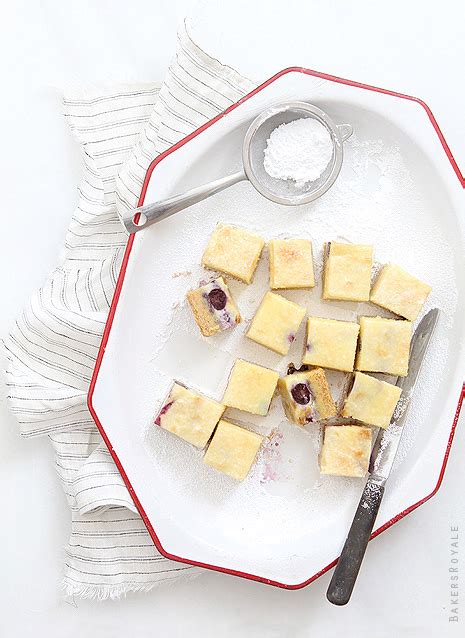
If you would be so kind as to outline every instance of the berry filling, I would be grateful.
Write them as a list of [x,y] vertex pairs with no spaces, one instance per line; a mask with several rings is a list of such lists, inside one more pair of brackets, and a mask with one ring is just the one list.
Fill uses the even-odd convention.
[[291,394],[295,402],[301,405],[305,405],[309,403],[311,398],[311,394],[308,385],[305,383],[297,383],[291,390]]
[[208,298],[210,303],[215,310],[219,311],[224,309],[227,303],[227,295],[223,290],[219,288],[215,288],[208,293]]
[[220,325],[221,325],[223,329],[225,329],[234,325],[235,325],[230,315],[227,311],[224,311],[220,317]]
[[172,405],[173,405],[174,401],[169,402],[163,406],[155,420],[155,424],[160,426],[161,424],[161,418],[169,409]]
[[288,366],[287,371],[287,375],[290,375],[299,372],[307,371],[309,368],[309,366],[304,364],[299,367],[301,368],[296,368],[294,364],[291,362]]

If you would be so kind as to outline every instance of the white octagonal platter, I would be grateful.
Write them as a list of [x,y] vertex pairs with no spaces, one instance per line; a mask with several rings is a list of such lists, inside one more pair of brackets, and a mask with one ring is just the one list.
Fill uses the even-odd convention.
[[[263,451],[248,478],[239,484],[202,464],[202,453],[154,425],[153,418],[174,378],[220,400],[235,356],[284,371],[289,360],[298,363],[304,332],[300,332],[288,358],[279,357],[244,337],[247,324],[267,287],[267,254],[262,259],[252,286],[230,283],[246,321],[236,330],[207,339],[200,336],[185,302],[185,293],[205,276],[199,264],[207,238],[219,221],[240,225],[262,234],[265,238],[299,236],[312,238],[317,265],[321,263],[322,242],[335,239],[374,244],[377,262],[396,262],[434,286],[428,307],[439,306],[442,315],[418,383],[395,468],[388,484],[374,536],[436,493],[441,482],[463,393],[464,337],[464,250],[465,182],[429,109],[420,100],[295,67],[281,72],[219,116],[155,160],[148,172],[140,203],[156,201],[239,169],[242,138],[250,121],[267,106],[285,100],[306,100],[324,109],[338,123],[351,122],[356,134],[346,143],[344,165],[336,184],[323,198],[305,207],[285,207],[266,201],[245,182],[130,237],[89,394],[89,407],[158,549],[168,557],[289,588],[303,587],[330,568],[339,554],[363,486],[363,480],[319,476],[317,459],[320,434],[315,426],[301,429],[286,422],[278,399],[274,399],[269,416],[260,419],[229,410],[227,416],[267,436]],[[353,320],[360,314],[380,314],[374,306],[321,301],[319,288],[307,292],[289,291],[282,294],[307,306],[310,314]],[[344,379],[331,372],[331,382],[336,392]]]

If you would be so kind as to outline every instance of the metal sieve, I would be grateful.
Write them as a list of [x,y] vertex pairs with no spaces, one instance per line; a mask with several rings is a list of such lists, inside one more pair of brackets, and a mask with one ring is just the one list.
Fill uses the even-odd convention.
[[[299,101],[278,104],[270,107],[253,120],[247,131],[243,141],[242,156],[243,170],[195,188],[173,197],[128,211],[123,217],[124,225],[130,234],[143,229],[211,196],[243,180],[248,180],[258,192],[271,201],[286,205],[298,205],[311,202],[322,196],[333,184],[337,178],[341,168],[343,159],[343,142],[349,138],[353,131],[351,124],[336,124],[323,110],[308,103]],[[293,180],[284,180],[271,177],[265,170],[263,160],[267,141],[272,131],[280,125],[300,118],[312,118],[318,120],[327,130],[330,135],[333,147],[332,157],[325,170],[317,180],[297,186]]]

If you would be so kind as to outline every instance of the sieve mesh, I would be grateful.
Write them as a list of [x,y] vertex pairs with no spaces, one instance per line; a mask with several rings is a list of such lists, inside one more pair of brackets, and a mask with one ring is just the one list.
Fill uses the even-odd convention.
[[[293,205],[307,203],[319,197],[330,188],[338,176],[342,163],[343,156],[342,137],[338,128],[326,114],[318,108],[303,102],[291,102],[274,106],[267,110],[254,120],[249,129],[244,140],[243,157],[244,170],[248,178],[256,189],[267,198],[278,203]],[[281,125],[302,118],[313,118],[320,122],[329,132],[333,145],[333,152],[330,162],[322,174],[317,180],[303,184],[298,184],[293,180],[284,180],[271,177],[264,168],[264,152],[269,138],[273,130]]]

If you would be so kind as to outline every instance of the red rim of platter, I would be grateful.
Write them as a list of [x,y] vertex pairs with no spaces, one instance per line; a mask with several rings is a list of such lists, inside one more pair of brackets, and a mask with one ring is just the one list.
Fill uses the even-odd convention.
[[[155,545],[161,554],[167,558],[176,561],[237,576],[282,588],[292,590],[303,588],[330,570],[337,563],[338,557],[302,583],[290,585],[251,574],[217,565],[208,564],[172,554],[164,549],[134,490],[121,462],[116,454],[92,404],[93,394],[121,292],[135,236],[133,233],[128,239],[120,271],[89,388],[87,401],[90,412],[102,436]],[[158,163],[170,154],[204,131],[217,121],[285,74],[297,72],[333,82],[388,95],[417,103],[424,109],[437,135],[461,186],[465,189],[465,180],[440,128],[431,110],[425,102],[415,97],[300,67],[290,67],[279,72],[267,80],[216,117],[205,124],[155,158],[147,170],[138,205],[143,204],[152,173]],[[461,409],[465,396],[465,382],[461,390],[437,483],[432,492],[393,517],[371,534],[370,540],[381,533],[434,496],[441,486]]]

